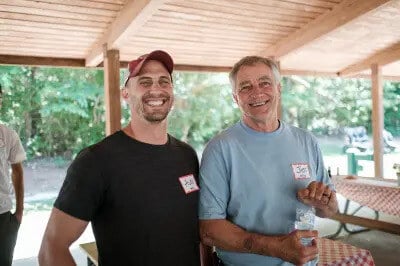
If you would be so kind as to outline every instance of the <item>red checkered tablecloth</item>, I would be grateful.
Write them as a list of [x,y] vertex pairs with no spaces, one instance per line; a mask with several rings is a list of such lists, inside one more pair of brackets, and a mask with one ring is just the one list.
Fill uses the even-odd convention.
[[371,253],[367,250],[355,247],[341,242],[328,239],[324,238],[319,238],[318,241],[319,257],[319,261],[318,265],[323,266],[346,266],[351,265],[364,266],[368,266],[375,265]]
[[363,206],[366,206],[374,210],[383,212],[391,215],[400,216],[400,187],[398,187],[396,181],[384,180],[379,180],[362,177],[358,177],[354,179],[346,179],[345,176],[333,176],[332,180],[338,193],[339,193],[349,200],[356,202]]

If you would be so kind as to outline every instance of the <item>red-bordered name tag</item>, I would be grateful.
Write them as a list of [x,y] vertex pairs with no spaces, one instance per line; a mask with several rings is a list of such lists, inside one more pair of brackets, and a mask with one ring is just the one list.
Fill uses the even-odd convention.
[[290,166],[292,166],[293,174],[295,179],[308,179],[310,178],[310,174],[309,170],[308,163],[295,163]]
[[188,174],[190,175],[183,176],[179,178],[179,180],[186,194],[192,193],[193,192],[199,190],[199,186],[198,186],[194,177],[193,174]]

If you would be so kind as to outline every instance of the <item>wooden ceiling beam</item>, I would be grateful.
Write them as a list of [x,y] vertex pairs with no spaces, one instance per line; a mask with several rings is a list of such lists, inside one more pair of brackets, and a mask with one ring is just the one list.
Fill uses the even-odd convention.
[[104,45],[106,45],[108,49],[119,49],[121,44],[136,31],[140,29],[152,16],[166,0],[137,0],[133,1],[127,1],[127,4],[123,8],[100,40],[95,43],[90,50],[91,51],[86,58],[86,66],[96,66],[103,61],[103,57]]
[[[57,67],[73,67],[84,68],[85,66],[85,59],[62,58],[40,57],[26,56],[4,55],[0,55],[0,65],[13,65],[34,66]],[[231,67],[225,66],[206,66],[194,65],[176,64],[174,68],[175,71],[202,72],[209,72],[228,73],[231,71]],[[296,75],[301,76],[314,76],[331,78],[338,77],[338,74],[333,72],[323,72],[303,70],[287,69],[282,69],[280,73],[284,76]],[[355,74],[340,77],[344,78],[364,78],[369,79],[372,77],[368,74]],[[400,81],[400,76],[383,76],[383,80]],[[120,68],[127,68],[128,62],[126,61],[120,61]],[[103,66],[103,62],[98,65],[101,69]]]
[[63,67],[85,67],[85,60],[83,59],[60,58],[42,57],[26,56],[4,55],[0,55],[0,65],[21,65],[30,66],[28,65],[37,66],[42,66]]
[[377,64],[383,66],[394,62],[400,60],[400,42],[399,42],[389,47],[374,54],[367,58],[349,66],[338,72],[339,76],[346,76],[355,74],[371,68],[371,64]]
[[365,14],[391,1],[389,0],[345,0],[330,11],[320,16],[306,25],[275,44],[260,52],[260,55],[265,56],[272,56],[279,58],[302,47],[307,44],[336,29],[355,19],[360,16]]

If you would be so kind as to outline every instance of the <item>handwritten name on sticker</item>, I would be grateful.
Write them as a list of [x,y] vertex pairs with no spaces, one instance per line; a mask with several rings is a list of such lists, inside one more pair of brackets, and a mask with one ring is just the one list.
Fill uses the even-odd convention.
[[199,190],[199,186],[198,186],[194,177],[193,174],[188,175],[184,176],[183,176],[179,178],[179,180],[186,194],[192,193],[193,192]]
[[306,163],[300,163],[298,164],[292,164],[292,168],[295,179],[308,179],[310,178],[310,174],[308,164]]

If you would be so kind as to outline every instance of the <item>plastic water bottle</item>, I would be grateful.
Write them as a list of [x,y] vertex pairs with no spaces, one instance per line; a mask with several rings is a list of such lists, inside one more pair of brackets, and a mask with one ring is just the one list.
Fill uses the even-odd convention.
[[[314,207],[310,208],[297,208],[296,211],[296,219],[294,227],[298,230],[312,230],[314,229],[315,215],[315,211]],[[313,238],[302,238],[301,241],[304,246],[311,246]]]

